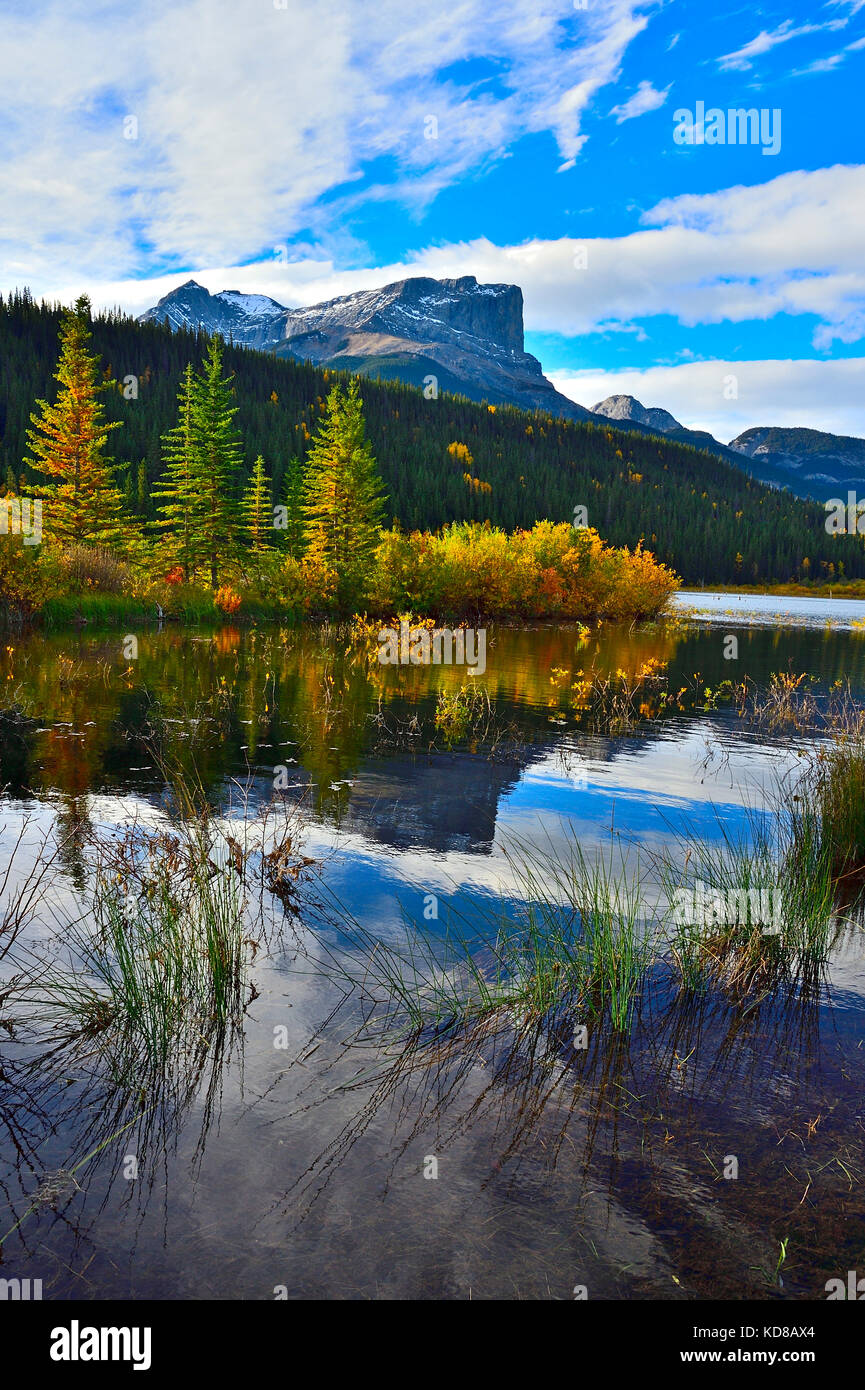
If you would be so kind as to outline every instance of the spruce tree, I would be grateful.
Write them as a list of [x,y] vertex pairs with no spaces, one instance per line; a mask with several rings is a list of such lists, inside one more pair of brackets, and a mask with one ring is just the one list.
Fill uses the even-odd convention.
[[56,482],[33,489],[48,502],[44,510],[43,528],[47,538],[64,543],[110,544],[122,547],[132,539],[132,525],[124,510],[123,498],[115,479],[116,465],[104,454],[108,435],[119,423],[106,420],[100,394],[112,384],[101,378],[97,356],[90,351],[90,300],[80,295],[73,310],[66,310],[61,321],[59,362],[54,377],[60,387],[55,404],[37,400],[38,412],[30,415],[32,428],[26,433],[30,452],[24,463]]
[[140,515],[147,516],[150,510],[150,492],[147,465],[146,459],[141,459],[138,464],[137,479],[136,508]]
[[163,438],[164,473],[150,495],[158,502],[157,510],[159,514],[154,526],[168,533],[172,556],[182,567],[185,581],[189,583],[197,565],[205,558],[199,521],[202,505],[199,495],[199,483],[201,474],[199,441],[195,423],[195,409],[198,386],[191,363],[187,363],[178,392],[178,421]]
[[299,559],[304,549],[304,519],[303,512],[305,475],[302,461],[295,455],[289,461],[285,475],[282,494],[285,510],[286,524],[278,533],[281,545],[293,559]]
[[194,394],[192,416],[196,443],[194,487],[196,496],[195,543],[200,545],[209,567],[211,587],[218,587],[220,562],[236,557],[237,528],[234,517],[235,492],[242,461],[241,439],[233,424],[238,407],[233,403],[232,376],[222,377],[223,345],[215,334],[209,341],[207,354]]
[[259,557],[271,546],[273,531],[273,515],[270,491],[270,483],[266,472],[263,458],[259,455],[254,464],[251,478],[244,495],[241,507],[242,525],[244,537],[249,543],[254,556]]
[[362,405],[357,378],[353,378],[347,390],[334,385],[327,399],[325,413],[307,460],[303,511],[307,556],[336,572],[338,600],[343,609],[352,604],[360,594],[377,545],[383,516],[383,488],[370,444],[366,439]]

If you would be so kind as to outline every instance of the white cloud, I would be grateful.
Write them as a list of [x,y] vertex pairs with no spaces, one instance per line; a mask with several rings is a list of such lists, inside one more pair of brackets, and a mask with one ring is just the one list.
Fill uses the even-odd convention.
[[[499,246],[485,238],[421,250],[401,262],[347,271],[318,255],[282,265],[274,258],[239,268],[212,266],[194,274],[209,289],[233,288],[267,294],[288,305],[307,304],[419,273],[436,277],[475,274],[480,281],[518,283],[524,290],[527,328],[571,337],[615,329],[634,331],[638,321],[671,314],[684,326],[769,319],[780,313],[816,316],[815,347],[830,350],[833,341],[854,342],[865,333],[865,270],[862,266],[860,229],[865,221],[865,166],[836,166],[830,169],[786,174],[763,184],[664,200],[643,215],[644,229],[618,238],[534,240],[519,245]],[[122,304],[138,312],[180,281],[176,274],[146,281],[89,280],[86,285],[98,305]],[[66,301],[81,289],[81,279],[53,277],[41,289]],[[575,256],[584,247],[588,267],[575,270]]]
[[[616,79],[626,47],[648,22],[638,10],[652,0],[616,0],[576,12],[571,0],[541,0],[509,12],[482,0],[456,0],[444,19],[442,11],[406,6],[405,0],[288,0],[284,10],[269,0],[154,0],[133,10],[112,0],[34,0],[15,14],[5,14],[0,62],[0,126],[4,141],[0,177],[0,285],[88,276],[128,277],[144,266],[230,263],[249,260],[307,228],[320,239],[338,225],[346,188],[356,199],[365,164],[391,160],[388,195],[422,207],[439,189],[506,153],[510,144],[527,133],[551,132],[566,168],[582,147],[581,118],[600,87]],[[488,60],[496,85],[445,73],[468,59]],[[138,121],[137,139],[124,139],[124,117]],[[438,121],[437,139],[424,138],[427,116]]]
[[[631,394],[645,405],[667,408],[685,427],[707,431],[726,444],[747,428],[759,426],[799,426],[865,438],[865,394],[861,388],[865,375],[865,358],[834,360],[701,361],[668,366],[608,372],[597,371],[551,372],[550,377],[561,392],[589,408],[612,394]],[[730,376],[735,378],[739,398],[725,399]]]
[[771,31],[763,31],[741,48],[718,58],[718,65],[723,70],[748,70],[753,64],[753,59],[763,55],[779,45],[795,39],[825,30],[834,30],[844,27],[848,20],[842,19],[828,21],[822,24],[807,24],[796,27],[792,20],[787,20]]
[[846,55],[851,52],[859,52],[865,45],[865,36],[848,44],[839,52],[821,59],[817,59],[803,68],[793,70],[791,76],[800,76],[831,71],[841,65],[846,59]]
[[616,115],[618,124],[662,107],[665,103],[672,84],[663,90],[656,90],[651,81],[645,80],[640,82],[636,92],[623,104],[611,108],[610,115]]

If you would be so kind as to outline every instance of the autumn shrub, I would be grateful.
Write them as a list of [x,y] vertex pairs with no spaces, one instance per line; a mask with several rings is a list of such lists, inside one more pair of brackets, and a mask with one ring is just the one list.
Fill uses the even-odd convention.
[[0,618],[25,617],[40,610],[45,602],[62,591],[62,583],[58,563],[40,547],[25,546],[20,538],[12,535],[0,535]]
[[466,616],[580,619],[587,617],[644,618],[659,612],[677,586],[676,576],[640,546],[633,551],[608,547],[595,530],[546,521],[510,535],[500,529],[474,523],[456,523],[435,534],[383,532],[368,597],[370,611],[384,614],[403,609],[440,616]]
[[240,610],[242,603],[241,595],[234,590],[228,585],[222,585],[214,592],[214,604],[220,612],[227,616],[235,614]]
[[369,610],[375,613],[386,615],[404,608],[413,610],[431,606],[433,592],[437,586],[431,570],[429,536],[424,533],[404,533],[397,526],[382,532],[375,558],[372,577],[366,597]]
[[60,562],[67,589],[80,593],[88,591],[103,593],[117,594],[129,592],[132,587],[132,572],[129,565],[119,558],[114,551],[105,546],[96,545],[72,544],[63,549]]

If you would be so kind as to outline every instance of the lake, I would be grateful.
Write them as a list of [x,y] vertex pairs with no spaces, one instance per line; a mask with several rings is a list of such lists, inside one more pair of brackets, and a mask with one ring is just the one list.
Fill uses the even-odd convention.
[[[470,679],[461,667],[380,667],[340,630],[155,628],[132,633],[11,633],[0,644],[0,894],[5,911],[45,867],[0,978],[61,969],[66,926],[86,909],[95,843],[120,845],[131,824],[145,841],[171,829],[166,767],[196,780],[222,842],[266,851],[276,824],[308,861],[283,893],[261,892],[262,937],[249,946],[249,993],[236,1029],[201,1033],[194,1055],[178,1052],[159,1074],[122,1066],[99,1031],[47,1022],[52,985],[0,1006],[0,1274],[42,1280],[45,1298],[573,1298],[577,1288],[594,1298],[820,1298],[827,1280],[861,1264],[865,1119],[865,958],[857,929],[841,932],[818,988],[736,1002],[715,989],[683,1001],[662,968],[649,970],[629,1033],[592,1025],[587,1045],[575,1046],[573,1020],[517,1033],[511,1020],[461,1036],[379,1030],[363,1004],[365,979],[346,987],[342,961],[363,934],[411,966],[410,939],[444,948],[455,914],[471,923],[522,895],[513,846],[555,853],[566,841],[629,866],[685,839],[718,846],[770,811],[814,736],[803,728],[758,726],[718,691],[743,679],[765,692],[774,673],[801,673],[818,703],[843,681],[857,700],[865,696],[865,603],[683,593],[670,619],[643,626],[488,628],[486,672]],[[607,727],[569,694],[584,673],[635,680],[650,662],[691,699],[675,704],[648,695],[627,727]]]

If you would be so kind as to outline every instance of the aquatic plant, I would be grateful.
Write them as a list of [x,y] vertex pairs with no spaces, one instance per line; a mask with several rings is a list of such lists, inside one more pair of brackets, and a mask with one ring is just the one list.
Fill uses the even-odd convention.
[[590,857],[584,853],[573,831],[565,831],[565,845],[545,848],[513,839],[505,850],[510,877],[507,898],[476,898],[449,906],[445,936],[432,936],[422,924],[406,919],[407,937],[398,945],[383,942],[355,920],[343,903],[332,903],[342,928],[352,943],[352,955],[332,958],[336,978],[368,999],[370,1009],[385,1028],[448,1029],[504,1014],[522,1025],[567,1011],[586,1019],[606,1019],[614,1030],[627,1031],[651,949],[651,939],[641,927],[643,897],[640,877],[628,867],[623,849],[611,839],[609,851]]
[[812,805],[804,796],[805,783],[800,777],[794,784],[780,783],[768,807],[746,806],[744,821],[733,829],[718,813],[716,837],[699,836],[686,826],[677,832],[678,852],[665,849],[653,856],[668,906],[665,919],[671,957],[683,989],[702,991],[716,983],[737,996],[790,983],[822,966],[843,923],[838,915],[837,886]]
[[865,869],[865,738],[860,726],[836,732],[828,744],[820,747],[813,758],[810,787],[818,811],[822,848],[836,878],[842,881],[861,880]]
[[63,1014],[89,1037],[111,1030],[130,1031],[150,1064],[167,1058],[172,1049],[237,1015],[247,998],[245,967],[247,956],[242,884],[231,845],[218,846],[200,824],[174,834],[163,832],[141,841],[118,872],[118,860],[98,867],[88,910],[70,921],[64,942],[67,964],[38,970],[28,994],[35,1013],[56,1021]]
[[631,732],[642,720],[657,717],[664,704],[662,686],[666,678],[663,662],[650,656],[633,673],[620,668],[608,675],[593,669],[586,672],[578,670],[570,691],[569,701],[574,711],[581,715],[587,715],[591,728],[613,735]]
[[753,720],[773,731],[785,728],[803,730],[812,727],[818,711],[817,699],[808,687],[814,680],[804,672],[799,674],[774,672],[770,676],[766,691],[753,697],[749,713]]
[[488,691],[478,685],[462,685],[457,691],[440,691],[437,698],[434,720],[436,730],[440,731],[449,745],[462,741],[469,735],[482,740],[492,721],[494,710]]
[[270,892],[291,909],[298,878],[311,862],[295,848],[293,818],[280,811],[279,827],[270,832],[266,811],[251,824],[247,817],[217,823],[210,814],[201,784],[163,761],[160,768],[169,781],[168,822],[158,827],[132,824],[121,837],[94,837],[82,899],[57,927],[57,944],[49,955],[38,944],[19,954],[25,968],[16,985],[16,997],[25,1002],[30,1021],[58,1027],[65,1021],[86,1037],[101,1038],[125,1072],[135,1064],[151,1068],[165,1064],[171,1056],[197,1056],[215,1032],[237,1024],[255,993],[247,968],[260,945],[269,916],[261,897],[254,904],[253,889]]

